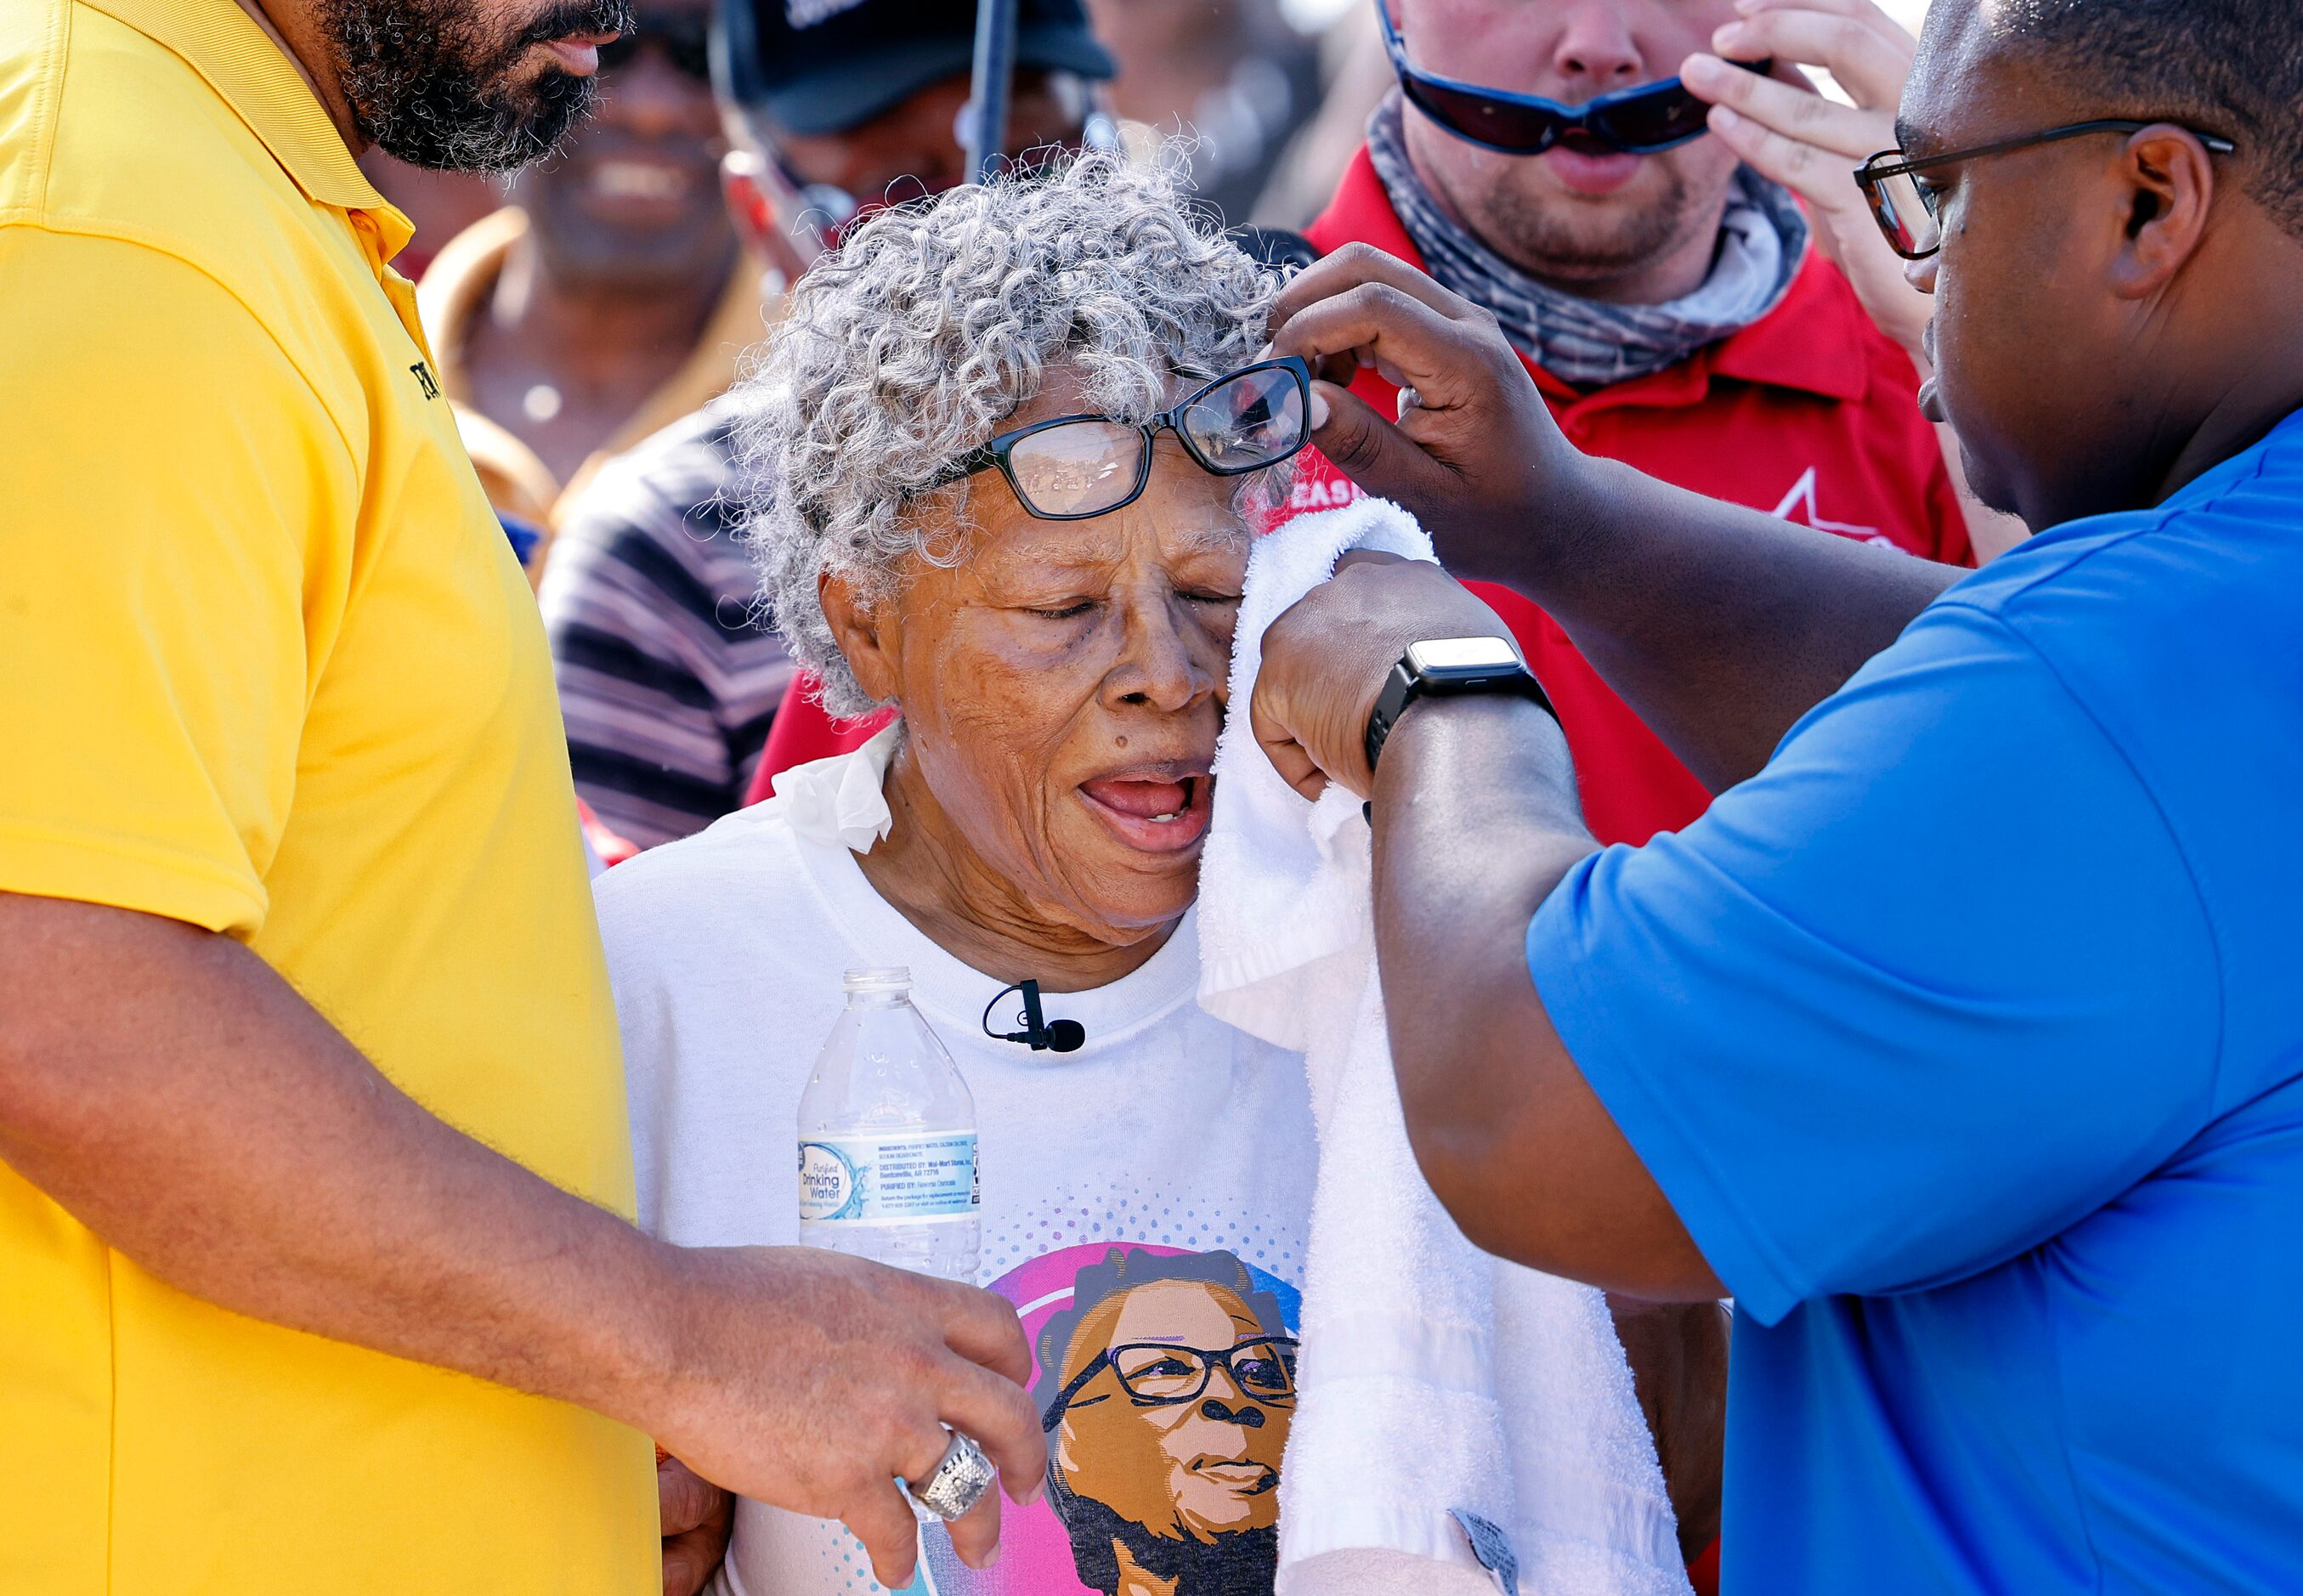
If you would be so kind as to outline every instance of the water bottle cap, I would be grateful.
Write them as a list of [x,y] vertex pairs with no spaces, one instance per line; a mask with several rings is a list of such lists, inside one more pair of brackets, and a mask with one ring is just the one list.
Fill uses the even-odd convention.
[[849,994],[880,992],[905,993],[911,990],[912,979],[908,967],[880,967],[848,969],[843,977],[844,990]]

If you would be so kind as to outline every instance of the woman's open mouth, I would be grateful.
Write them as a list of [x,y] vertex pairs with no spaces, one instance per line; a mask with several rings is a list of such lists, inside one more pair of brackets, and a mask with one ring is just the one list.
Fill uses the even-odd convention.
[[1154,768],[1097,778],[1080,783],[1077,790],[1088,808],[1125,843],[1145,852],[1171,853],[1193,849],[1204,836],[1211,818],[1212,778],[1203,772],[1165,771]]

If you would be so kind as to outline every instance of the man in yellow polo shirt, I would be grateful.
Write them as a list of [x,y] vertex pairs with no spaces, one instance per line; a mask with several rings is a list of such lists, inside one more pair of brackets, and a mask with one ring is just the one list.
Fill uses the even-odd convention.
[[[0,6],[0,1591],[64,1596],[198,1592],[645,1592],[660,1586],[648,1433],[730,1489],[851,1524],[890,1583],[909,1576],[913,1521],[890,1477],[932,1474],[957,1424],[1026,1490],[1044,1462],[1015,1315],[989,1295],[816,1252],[666,1249],[634,1231],[620,1068],[543,635],[531,597],[460,447],[406,285],[386,266],[409,232],[352,164],[364,139],[431,165],[503,165],[544,151],[580,107],[594,47],[621,19],[598,0],[9,0]],[[993,1549],[997,1498],[953,1527],[971,1560]],[[789,1142],[760,1147],[762,1186],[789,1185]]]

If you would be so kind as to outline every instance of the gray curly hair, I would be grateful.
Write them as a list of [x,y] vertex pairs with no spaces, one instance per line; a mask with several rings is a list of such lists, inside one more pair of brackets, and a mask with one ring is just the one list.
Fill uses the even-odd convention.
[[[907,558],[950,566],[965,554],[967,481],[953,486],[927,518],[915,501],[944,466],[993,437],[1007,418],[1038,393],[1049,366],[1067,363],[1083,375],[1092,409],[1139,423],[1164,408],[1171,379],[1212,378],[1253,359],[1280,280],[1223,238],[1212,221],[1188,206],[1170,177],[1092,152],[878,214],[802,278],[758,367],[743,384],[737,443],[745,484],[746,533],[763,573],[763,600],[796,659],[822,679],[823,706],[834,716],[856,716],[875,706],[844,660],[820,605],[819,576],[837,572],[874,601],[893,593]],[[1272,491],[1270,472],[1243,478],[1243,492]]]

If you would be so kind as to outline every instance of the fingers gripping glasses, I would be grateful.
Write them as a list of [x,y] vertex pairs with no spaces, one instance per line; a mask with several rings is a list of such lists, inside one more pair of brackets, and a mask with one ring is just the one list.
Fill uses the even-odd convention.
[[[2023,136],[1913,160],[1904,160],[1901,150],[1883,151],[1869,157],[1853,174],[1883,234],[1898,257],[1915,261],[1930,258],[1941,249],[1940,190],[1918,181],[1920,173],[1955,164],[2012,152],[2083,135],[2110,131],[2130,134],[2157,125],[2181,126],[2165,120],[2097,119],[2068,124]],[[2229,155],[2237,148],[2230,139],[2187,128],[2211,153]]]
[[[1387,51],[1405,98],[1442,128],[1471,143],[1507,155],[1536,156],[1573,133],[1612,149],[1640,155],[1661,153],[1705,133],[1709,105],[1686,89],[1677,77],[1600,95],[1579,106],[1446,79],[1420,72],[1409,63],[1404,40],[1384,0],[1376,1]],[[1734,63],[1761,76],[1772,70],[1772,61]]]
[[1172,430],[1194,462],[1214,476],[1236,476],[1276,465],[1304,448],[1310,435],[1310,370],[1304,360],[1291,357],[1261,362],[1213,380],[1171,409],[1139,425],[1095,415],[1062,416],[1001,435],[950,463],[919,491],[924,494],[995,467],[1004,475],[1022,507],[1034,518],[1054,520],[1083,519],[1109,513],[1135,501],[1148,485],[1154,439],[1161,429]]

